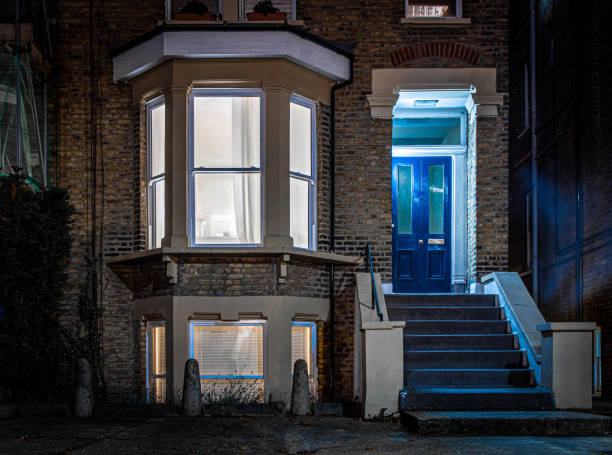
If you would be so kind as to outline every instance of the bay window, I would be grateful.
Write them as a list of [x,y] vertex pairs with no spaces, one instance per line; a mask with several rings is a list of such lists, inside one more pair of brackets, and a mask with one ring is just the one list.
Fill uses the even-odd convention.
[[195,89],[191,95],[190,104],[189,164],[190,168],[190,243],[195,246],[210,245],[257,245],[261,243],[261,195],[262,175],[261,162],[262,140],[263,91],[255,89]]
[[290,233],[296,248],[316,250],[315,195],[315,168],[316,164],[315,153],[315,131],[316,119],[315,106],[313,102],[297,95],[292,95],[290,106]]
[[161,247],[161,241],[164,235],[164,208],[165,186],[165,108],[163,99],[159,98],[147,104],[147,123],[148,127],[147,136],[147,183],[148,205],[148,238],[149,248],[157,248]]

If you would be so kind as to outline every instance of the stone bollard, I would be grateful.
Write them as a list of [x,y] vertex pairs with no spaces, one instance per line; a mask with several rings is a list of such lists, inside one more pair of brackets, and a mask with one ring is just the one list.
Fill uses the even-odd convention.
[[309,387],[309,381],[306,360],[300,359],[295,362],[294,367],[293,379],[290,410],[291,414],[298,416],[306,415],[310,414],[312,405]]
[[75,417],[82,418],[91,417],[93,414],[94,401],[93,392],[93,384],[90,364],[88,360],[84,358],[77,358],[77,385],[76,389],[74,413]]
[[190,417],[200,415],[202,410],[202,403],[199,367],[197,360],[193,359],[188,359],[185,365],[184,379],[182,401],[183,414]]

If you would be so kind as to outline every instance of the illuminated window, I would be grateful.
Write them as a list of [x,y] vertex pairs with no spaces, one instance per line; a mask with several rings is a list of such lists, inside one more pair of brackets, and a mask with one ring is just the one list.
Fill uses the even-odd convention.
[[315,106],[313,102],[293,94],[290,105],[290,234],[293,239],[295,248],[316,249],[315,234],[316,229],[315,216],[315,142],[315,132],[316,118]]
[[193,91],[190,103],[190,211],[190,237],[192,245],[255,245],[261,243],[261,139],[262,133],[263,91],[254,89],[228,89],[210,90],[202,89]]
[[450,0],[446,1],[442,0],[405,0],[407,18],[442,18],[446,17],[455,18],[461,18],[461,13],[462,4],[461,0]]
[[166,357],[165,326],[163,321],[148,321],[147,325],[147,399],[149,402],[162,403],[166,401]]
[[205,401],[221,401],[232,397],[240,401],[263,401],[264,361],[264,321],[246,321],[232,322],[210,321],[191,321],[190,326],[190,357],[198,360],[202,390]]
[[159,248],[164,234],[164,213],[165,181],[165,107],[163,99],[159,98],[147,104],[147,153],[148,157],[147,164],[148,224],[148,240],[149,248]]
[[291,370],[293,375],[293,369],[296,361],[302,359],[306,361],[308,368],[308,372],[311,383],[316,379],[316,323],[312,322],[302,322],[294,321],[291,325],[291,337],[292,341],[291,348],[292,357],[291,360]]

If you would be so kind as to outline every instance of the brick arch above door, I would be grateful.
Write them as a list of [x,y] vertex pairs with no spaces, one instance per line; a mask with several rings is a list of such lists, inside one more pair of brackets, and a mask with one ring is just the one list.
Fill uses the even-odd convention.
[[426,43],[418,43],[403,47],[390,53],[389,57],[394,67],[399,66],[407,62],[423,58],[436,57],[455,59],[461,60],[473,66],[477,64],[480,54],[476,49],[460,43],[448,42],[430,42]]

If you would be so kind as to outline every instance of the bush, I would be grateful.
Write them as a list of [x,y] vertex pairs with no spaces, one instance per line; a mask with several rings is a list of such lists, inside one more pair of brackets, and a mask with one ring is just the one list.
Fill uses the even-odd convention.
[[71,218],[74,212],[66,190],[55,188],[38,191],[32,190],[23,177],[14,175],[0,177],[0,250],[2,259],[0,263],[0,308],[4,311],[0,320],[0,388],[8,389],[15,401],[45,402],[54,399],[61,390],[69,390],[69,386],[61,378],[72,375],[73,371],[66,372],[66,362],[70,357],[70,351],[59,322],[59,306],[67,279],[66,269],[71,245]]

